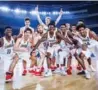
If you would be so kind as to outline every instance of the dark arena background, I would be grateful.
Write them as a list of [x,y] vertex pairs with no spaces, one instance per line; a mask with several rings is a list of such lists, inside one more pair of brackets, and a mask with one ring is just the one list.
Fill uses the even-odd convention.
[[[60,21],[57,25],[58,28],[61,25],[59,24],[65,23],[76,24],[78,20],[83,20],[87,26],[88,27],[93,30],[97,33],[98,33],[98,2],[96,1],[60,1],[62,2],[58,1],[12,1],[6,2],[0,1],[0,37],[2,36],[4,31],[4,27],[10,25],[13,29],[13,34],[18,34],[19,30],[19,28],[23,26],[24,24],[24,19],[25,17],[29,17],[31,20],[31,25],[36,31],[36,26],[38,25],[38,21],[35,13],[34,12],[35,8],[38,4],[39,8],[40,15],[42,20],[45,21],[45,17],[48,16],[49,16],[53,19],[51,20],[56,20],[56,19],[58,16],[58,14],[61,8],[63,9],[64,13]],[[24,12],[20,11],[23,10],[24,10]],[[18,8],[19,10],[17,10]]]

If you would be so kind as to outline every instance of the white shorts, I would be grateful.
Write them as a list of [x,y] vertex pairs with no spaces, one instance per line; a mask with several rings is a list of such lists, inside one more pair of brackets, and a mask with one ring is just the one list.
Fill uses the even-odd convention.
[[46,50],[43,48],[37,48],[39,49],[35,52],[39,52],[41,56],[43,53],[45,56]]
[[81,52],[85,55],[87,59],[91,57],[91,52],[88,48],[87,51],[83,51]]
[[75,51],[79,56],[82,51],[82,49],[80,48],[76,49],[75,50]]
[[90,45],[88,45],[88,49],[96,56],[98,56],[98,42],[95,40],[91,39],[90,41]]
[[47,52],[51,53],[51,58],[55,56],[55,54],[58,50],[59,48],[60,50],[60,46],[58,44],[56,45],[51,46],[53,47],[48,47]]
[[79,56],[81,52],[82,53],[86,56],[87,59],[91,57],[91,53],[92,54],[90,50],[88,49],[85,51],[80,48],[76,50],[76,52]]
[[30,53],[28,52],[20,52],[22,53],[17,53],[19,57],[20,61],[21,60],[27,61],[31,59],[29,59],[30,57]]
[[4,54],[6,55],[2,54],[4,55],[1,55],[1,59],[3,59],[4,63],[4,72],[7,72],[9,69],[11,62],[12,64],[13,58],[12,60],[13,56],[12,54],[12,56],[10,55]]

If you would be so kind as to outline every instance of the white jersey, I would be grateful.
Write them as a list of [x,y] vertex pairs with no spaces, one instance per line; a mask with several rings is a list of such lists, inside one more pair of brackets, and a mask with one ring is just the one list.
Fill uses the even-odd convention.
[[24,40],[21,40],[19,47],[27,48],[30,49],[30,45],[31,45],[28,39],[25,43]]
[[89,30],[87,30],[87,34],[86,37],[82,37],[80,34],[80,37],[81,39],[84,44],[90,45],[90,39],[89,34]]
[[69,51],[68,45],[66,44],[64,40],[61,40],[60,44],[59,44],[61,49],[67,51]]
[[[64,37],[68,39],[68,40],[72,42],[68,36],[68,31],[70,30],[67,30]],[[71,46],[72,48],[72,45],[68,43],[66,43],[66,47],[70,48]],[[62,32],[61,31],[61,33],[62,33]]]
[[54,35],[51,37],[48,31],[48,34],[46,43],[47,45],[46,44],[47,47],[51,45],[49,44],[52,43],[56,41],[56,31],[54,31]]
[[47,31],[48,31],[48,26],[45,26],[44,24],[44,30]]
[[77,31],[72,31],[72,34],[75,36],[79,36],[79,32]]
[[14,40],[11,36],[11,40],[9,41],[8,42],[4,36],[3,38],[4,44],[1,50],[3,51],[0,53],[4,53],[6,55],[12,55],[13,53]]
[[48,31],[47,41],[52,42],[56,41],[56,31],[54,31],[54,34],[51,38],[49,33]]

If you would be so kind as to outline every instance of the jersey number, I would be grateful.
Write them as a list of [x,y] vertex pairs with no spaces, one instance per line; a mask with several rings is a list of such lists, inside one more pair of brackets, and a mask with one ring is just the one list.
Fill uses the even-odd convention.
[[10,54],[11,53],[11,49],[8,49],[7,52],[7,54]]

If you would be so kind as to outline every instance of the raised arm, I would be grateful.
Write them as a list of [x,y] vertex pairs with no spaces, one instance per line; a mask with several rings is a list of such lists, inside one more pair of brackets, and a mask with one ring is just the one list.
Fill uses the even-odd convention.
[[56,26],[59,22],[63,14],[63,11],[61,7],[61,9],[59,15],[55,22],[55,24]]
[[39,23],[45,27],[47,27],[43,22],[40,17],[38,9],[38,5],[35,9],[37,17]]

